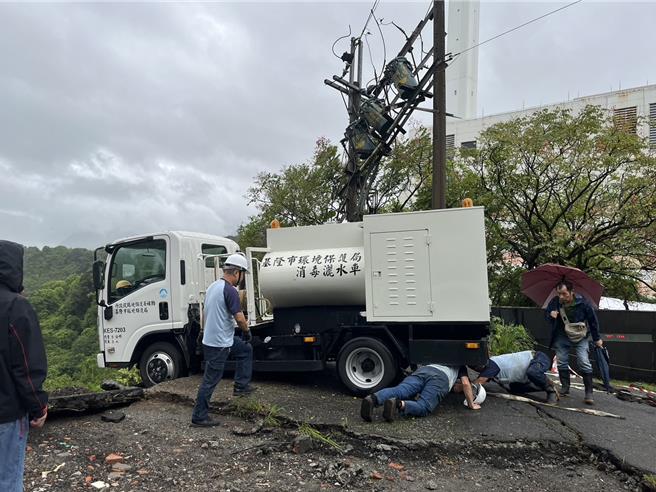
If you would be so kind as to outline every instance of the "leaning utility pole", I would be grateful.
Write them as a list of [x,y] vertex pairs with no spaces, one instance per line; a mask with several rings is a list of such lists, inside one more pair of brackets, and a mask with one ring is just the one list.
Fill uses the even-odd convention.
[[[433,208],[445,208],[446,114],[445,71],[447,64],[445,53],[444,0],[436,2],[410,35],[396,57],[386,64],[379,79],[374,72],[376,84],[365,88],[362,84],[362,37],[367,27],[359,37],[351,39],[350,52],[344,52],[340,58],[347,64],[341,76],[334,75],[332,79],[325,79],[324,83],[348,97],[349,124],[342,143],[349,141],[345,148],[348,156],[345,172],[347,181],[339,191],[339,197],[343,200],[340,215],[343,209],[349,222],[362,220],[368,194],[377,174],[381,159],[390,154],[393,143],[400,134],[405,134],[404,127],[414,110],[428,111],[434,113],[433,192]],[[432,19],[434,23],[435,46],[426,52],[421,50],[422,59],[415,59],[412,46],[420,36],[422,30]],[[434,98],[433,109],[418,107],[426,98]],[[428,90],[433,82],[435,96]]]
[[432,209],[446,209],[446,86],[445,79],[446,63],[442,62],[445,58],[445,7],[444,0],[434,0],[433,4],[434,60],[441,61],[435,64],[435,72],[433,80],[433,160],[432,183]]
[[[346,219],[350,222],[354,222],[361,221],[363,212],[359,206],[359,195],[361,191],[362,183],[362,178],[358,163],[359,159],[353,144],[352,140],[349,140],[348,151],[348,160],[346,169],[347,179],[347,187],[345,197],[345,205]],[[351,124],[359,118],[360,107],[361,101],[360,90],[356,90],[362,87],[362,42],[360,38],[351,38],[351,48],[350,50],[351,60],[349,68],[349,82],[351,86],[348,89],[348,105],[349,123]]]

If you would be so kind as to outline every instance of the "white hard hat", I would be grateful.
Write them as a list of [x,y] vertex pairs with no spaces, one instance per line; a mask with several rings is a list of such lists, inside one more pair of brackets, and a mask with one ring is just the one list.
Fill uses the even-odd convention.
[[[482,384],[472,384],[472,388],[474,395],[474,403],[481,404],[485,401],[486,397],[486,390]],[[468,408],[468,403],[466,399],[462,403]]]
[[227,257],[223,266],[223,268],[230,267],[230,266],[239,268],[241,270],[249,272],[249,267],[248,262],[245,256],[241,253],[234,253]]

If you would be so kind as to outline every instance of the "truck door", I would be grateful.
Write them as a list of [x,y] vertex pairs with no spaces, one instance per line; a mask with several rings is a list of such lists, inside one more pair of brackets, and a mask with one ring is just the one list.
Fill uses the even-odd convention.
[[427,229],[417,230],[371,233],[371,260],[373,314],[377,317],[420,319],[432,317],[433,307],[431,300],[429,248],[430,243]]
[[132,356],[132,351],[140,338],[151,332],[172,330],[171,310],[172,306],[171,272],[169,248],[170,241],[168,236],[162,235],[118,245],[111,255],[106,277],[107,303],[110,309],[105,309],[103,315],[103,342],[106,362],[129,362]]

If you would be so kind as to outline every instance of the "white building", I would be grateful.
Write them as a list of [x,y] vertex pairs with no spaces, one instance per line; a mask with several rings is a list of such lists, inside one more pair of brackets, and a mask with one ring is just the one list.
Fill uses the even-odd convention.
[[470,119],[476,117],[478,76],[478,49],[467,50],[478,43],[479,27],[480,0],[449,0],[447,4],[448,10],[447,49],[450,53],[463,53],[446,68],[446,102],[448,111],[458,118]]
[[[478,137],[482,131],[496,123],[507,121],[520,117],[528,116],[537,111],[545,109],[569,109],[575,112],[582,110],[586,105],[595,105],[607,109],[612,115],[615,120],[621,122],[627,129],[649,139],[650,148],[656,150],[656,85],[648,85],[640,87],[609,92],[596,95],[576,98],[565,102],[498,114],[472,119],[447,119],[447,148],[475,148]],[[601,309],[625,309],[622,301],[602,297]],[[630,303],[629,310],[656,310],[656,305],[640,303]],[[652,286],[656,280],[654,274],[646,272],[643,279]],[[654,295],[652,291],[640,285],[641,295],[650,297]]]
[[[590,96],[576,98],[565,102],[498,114],[472,119],[464,119],[460,120],[451,118],[447,120],[447,148],[475,148],[478,136],[483,130],[496,123],[502,122],[529,115],[539,110],[561,108],[576,111],[583,109],[586,105],[596,105],[613,112],[613,117],[620,120],[628,128],[649,139],[651,148],[656,149],[656,85],[648,85],[640,87],[604,93]],[[644,118],[642,124],[637,124],[638,117]]]

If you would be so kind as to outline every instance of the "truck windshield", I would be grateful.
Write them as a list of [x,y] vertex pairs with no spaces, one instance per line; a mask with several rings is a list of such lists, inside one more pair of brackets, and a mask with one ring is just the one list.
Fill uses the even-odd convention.
[[118,247],[113,253],[111,261],[109,291],[109,302],[112,303],[145,286],[166,279],[166,242],[162,239],[156,240],[144,240],[143,242],[133,243]]

